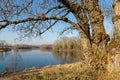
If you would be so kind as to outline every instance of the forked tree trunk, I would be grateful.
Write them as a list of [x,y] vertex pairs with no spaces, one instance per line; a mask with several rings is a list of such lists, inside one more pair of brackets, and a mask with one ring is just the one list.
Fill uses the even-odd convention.
[[[92,27],[92,37],[90,36],[90,32],[89,28],[90,30],[89,26],[90,26],[88,23],[89,19],[88,19],[87,15],[85,15],[84,16],[84,18],[82,18],[82,21],[81,19],[83,16],[81,11],[76,11],[74,14],[76,18],[78,23],[78,27],[77,27],[80,33],[81,41],[81,42],[83,49],[86,49],[91,48],[91,44],[93,49],[94,48],[98,49],[100,47],[104,47],[104,49],[110,39],[109,38],[109,37],[105,32],[103,24],[103,16],[101,11],[98,5],[98,0],[86,0],[86,4],[85,4],[88,10],[84,10],[83,9],[84,13],[85,14],[89,13],[88,14],[89,18],[90,16],[90,23]],[[80,10],[82,9],[77,9]]]
[[[72,11],[75,16],[78,23],[78,27],[77,25],[76,27],[80,33],[82,48],[83,46],[83,50],[82,50],[86,55],[88,59],[88,63],[93,70],[101,70],[101,71],[106,69],[106,65],[108,64],[108,58],[107,54],[108,54],[106,50],[106,46],[108,42],[110,39],[109,37],[105,32],[103,24],[103,16],[101,11],[98,5],[98,0],[85,0],[87,2],[85,3],[84,4],[84,0],[82,0],[81,1],[81,6],[85,6],[87,8],[83,9],[80,9],[79,5],[77,4],[73,5],[75,4],[69,3],[69,1],[68,0],[64,2],[64,0],[59,0],[65,5]],[[89,21],[88,17],[89,16],[90,19],[90,23],[92,27],[92,38],[90,35],[89,26],[88,21]],[[87,14],[88,12],[88,15],[86,15],[85,16],[81,13]],[[89,46],[92,45],[92,47]],[[86,54],[87,53],[89,54]]]
[[98,5],[98,0],[86,0],[88,11],[88,13],[89,15],[92,28],[92,34],[91,43],[92,47],[91,48],[89,47],[88,51],[89,55],[88,53],[89,57],[89,61],[88,65],[89,63],[91,68],[92,67],[93,70],[98,70],[102,71],[103,69],[103,71],[107,70],[107,65],[109,64],[108,61],[109,57],[107,52],[106,50],[106,46],[108,42],[110,39],[108,35],[106,33],[104,29],[103,22],[103,16],[101,11]]
[[90,17],[90,20],[92,28],[92,44],[95,44],[96,46],[96,47],[100,45],[102,42],[103,45],[106,44],[105,39],[107,39],[108,36],[107,35],[105,32],[103,24],[103,16],[98,4],[98,0],[86,0],[87,2],[88,9],[88,13]]

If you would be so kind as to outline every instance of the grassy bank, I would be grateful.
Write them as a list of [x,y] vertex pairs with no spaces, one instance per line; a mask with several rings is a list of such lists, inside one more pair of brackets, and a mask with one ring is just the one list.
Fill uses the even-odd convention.
[[102,74],[101,72],[97,72],[90,70],[87,64],[83,62],[82,63],[80,62],[76,62],[78,63],[68,64],[63,65],[49,66],[45,67],[40,69],[41,68],[35,69],[37,68],[29,69],[19,72],[10,74],[6,74],[5,76],[5,74],[0,77],[0,80],[119,80],[120,78],[120,72],[116,72],[111,74]]
[[86,72],[85,70],[87,69],[87,65],[85,63],[81,63],[79,62],[77,63],[71,64],[59,65],[53,66],[49,66],[39,69],[28,69],[21,72],[19,72],[11,74],[2,75],[2,78],[1,76],[0,80],[79,80],[81,76],[88,78],[87,77],[87,76],[81,74],[85,74],[82,72]]

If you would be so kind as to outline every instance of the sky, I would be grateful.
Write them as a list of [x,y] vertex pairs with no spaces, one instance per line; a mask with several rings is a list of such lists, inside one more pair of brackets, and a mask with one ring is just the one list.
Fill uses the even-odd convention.
[[62,35],[59,35],[59,33],[62,25],[62,27],[64,27],[67,25],[63,25],[59,24],[55,26],[53,31],[52,29],[51,31],[51,29],[46,32],[40,36],[39,36],[32,38],[25,38],[21,40],[20,37],[20,35],[18,33],[10,31],[8,28],[0,30],[0,40],[4,40],[9,44],[13,44],[11,45],[18,44],[25,44],[36,45],[49,44],[53,44],[56,40],[62,36],[69,36],[70,37],[77,36],[75,37],[79,36],[78,32],[77,31],[67,32]]
[[[27,39],[29,38],[25,39],[27,38],[21,40],[20,37],[20,35],[18,33],[14,32],[14,33],[11,31],[6,30],[2,30],[1,32],[0,30],[0,40],[4,40],[9,44],[33,44],[31,45],[35,44],[34,45],[46,44],[50,44],[54,42],[55,39],[56,41],[56,38],[57,34],[51,34],[50,32],[46,32],[46,33],[39,37],[39,36],[35,38],[33,38]],[[51,37],[52,37],[52,38],[51,39]]]
[[[4,40],[9,44],[29,44],[36,45],[47,44],[51,44],[55,42],[59,37],[59,33],[58,33],[61,29],[62,31],[61,26],[63,27],[67,26],[63,24],[59,24],[53,27],[56,27],[52,29],[54,30],[50,30],[46,32],[40,36],[39,36],[35,38],[25,39],[19,40],[17,39],[20,39],[20,35],[18,33],[10,31],[9,28],[7,28],[0,30],[0,40]],[[112,16],[109,16],[109,17],[104,14],[106,13],[102,14],[106,17],[104,17],[104,23],[103,21],[104,25],[104,26],[106,30],[107,34],[113,35],[112,34],[114,30],[112,20]],[[113,0],[109,0],[109,2],[108,4],[108,0],[100,0],[99,4],[102,6],[106,6],[108,10],[109,8],[113,2]],[[69,36],[73,37],[71,36],[76,36],[78,37],[79,35],[77,31],[73,31],[72,33],[70,32],[62,35],[65,36]],[[71,16],[70,18],[72,18]]]

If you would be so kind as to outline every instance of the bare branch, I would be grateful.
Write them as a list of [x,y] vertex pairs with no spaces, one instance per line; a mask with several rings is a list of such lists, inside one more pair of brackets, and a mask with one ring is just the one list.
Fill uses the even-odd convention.
[[55,22],[44,30],[45,31],[39,32],[39,34],[43,34],[44,33],[55,25],[58,21],[55,21]]
[[27,9],[33,2],[33,0],[32,0],[26,4],[19,12],[15,13],[15,15],[16,15],[20,14],[23,10]]
[[59,35],[61,35],[70,30],[76,30],[78,29],[73,26],[69,26],[71,27],[65,28],[65,29],[61,31]]
[[51,11],[58,9],[65,8],[65,6],[61,6],[60,5],[56,6],[48,10],[45,14],[47,14]]
[[71,21],[64,17],[70,12],[68,12],[65,14],[60,18],[54,16],[48,17],[47,17],[43,14],[42,14],[36,18],[29,18],[21,20],[16,21],[2,20],[0,22],[5,22],[7,24],[1,25],[0,26],[1,26],[0,29],[7,27],[9,25],[14,24],[14,25],[27,22],[36,21],[40,21],[53,20],[58,20],[56,21],[61,20],[73,25],[74,24],[75,26],[75,23]]

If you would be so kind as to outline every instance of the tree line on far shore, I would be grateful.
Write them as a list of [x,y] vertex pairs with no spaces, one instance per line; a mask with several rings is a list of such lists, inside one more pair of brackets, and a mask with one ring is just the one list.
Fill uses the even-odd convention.
[[81,43],[79,39],[80,38],[74,37],[61,37],[60,39],[55,42],[52,46],[52,50],[55,51],[73,51],[80,50],[82,48]]
[[62,52],[63,51],[77,51],[81,49],[82,49],[81,43],[79,38],[77,37],[62,37],[57,40],[52,44],[44,44],[40,45],[40,49],[43,50],[47,50],[58,51]]

